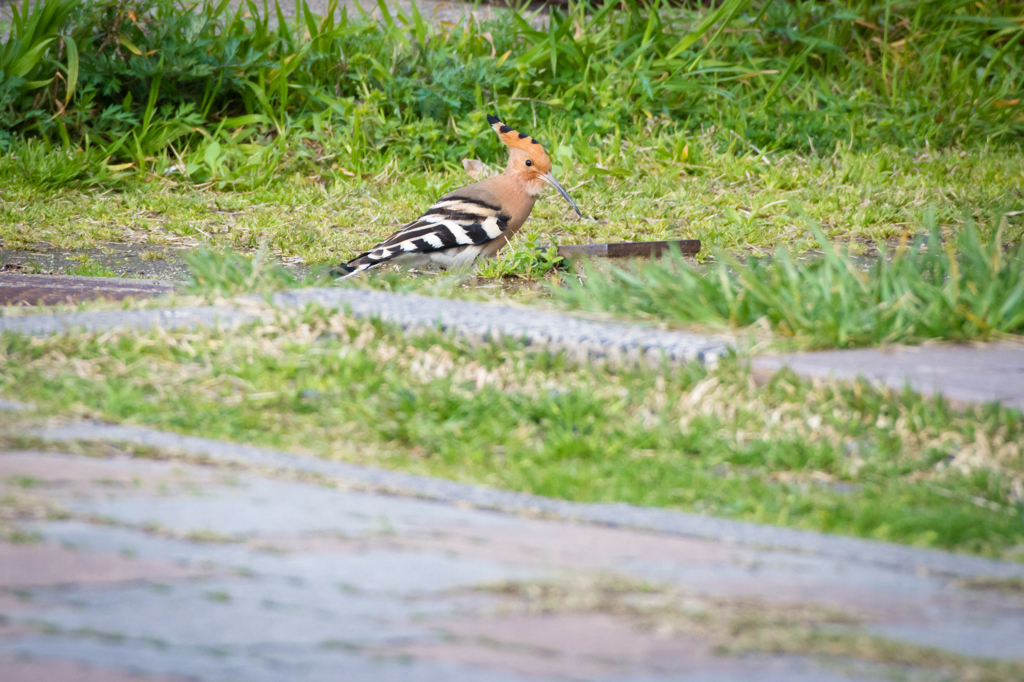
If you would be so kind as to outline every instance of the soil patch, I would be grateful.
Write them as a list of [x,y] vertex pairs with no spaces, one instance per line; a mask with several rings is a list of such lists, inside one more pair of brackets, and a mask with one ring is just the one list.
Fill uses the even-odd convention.
[[95,248],[79,249],[60,249],[41,243],[28,250],[12,250],[0,249],[0,271],[11,273],[38,274],[61,274],[97,277],[138,278],[183,281],[188,279],[189,269],[182,257],[183,251],[172,247],[150,244],[108,242]]

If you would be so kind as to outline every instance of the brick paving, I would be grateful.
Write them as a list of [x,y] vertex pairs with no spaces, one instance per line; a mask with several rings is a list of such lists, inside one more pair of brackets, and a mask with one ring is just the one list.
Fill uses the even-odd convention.
[[[12,514],[20,542],[0,542],[0,668],[5,682],[33,680],[439,680],[454,681],[583,680],[655,682],[661,680],[882,680],[897,675],[939,680],[929,672],[809,654],[724,653],[715,610],[739,606],[757,613],[814,609],[843,614],[828,630],[864,634],[970,656],[1019,661],[1024,633],[1024,595],[964,587],[962,580],[984,576],[1024,577],[1024,566],[863,541],[860,561],[845,540],[806,532],[803,547],[756,524],[717,525],[694,515],[659,510],[686,523],[652,531],[624,505],[606,505],[627,521],[617,527],[583,520],[598,504],[544,508],[543,497],[506,511],[475,488],[447,482],[432,493],[407,475],[212,441],[92,423],[44,428],[57,450],[0,452],[0,497],[18,509],[47,509],[47,514]],[[611,579],[624,584],[653,586],[683,595],[680,609],[702,611],[689,628],[666,629],[616,607],[530,606],[529,590],[538,585],[581,585],[582,594]],[[103,456],[70,455],[57,445],[63,441],[147,442],[173,443],[177,459],[134,458],[109,447]]]

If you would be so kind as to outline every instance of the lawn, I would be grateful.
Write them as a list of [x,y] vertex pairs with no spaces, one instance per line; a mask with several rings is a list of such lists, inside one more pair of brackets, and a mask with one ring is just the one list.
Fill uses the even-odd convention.
[[[73,251],[66,272],[110,276],[116,271],[80,251],[117,242],[266,254],[313,273],[357,255],[418,215],[440,195],[470,181],[460,162],[473,158],[500,169],[505,155],[484,119],[494,112],[547,144],[558,176],[585,210],[580,220],[558,200],[542,201],[508,255],[480,271],[486,279],[559,279],[535,247],[550,244],[685,238],[703,241],[702,259],[737,268],[736,258],[816,253],[838,243],[851,289],[854,269],[931,231],[960,247],[958,235],[973,229],[980,252],[1011,248],[1011,257],[993,266],[980,303],[946,291],[944,306],[961,313],[918,324],[947,274],[968,272],[980,259],[967,254],[902,299],[894,289],[862,295],[852,324],[818,321],[822,310],[847,310],[821,294],[796,321],[778,267],[750,270],[726,287],[761,304],[682,310],[671,301],[683,294],[650,284],[674,275],[649,271],[645,285],[626,285],[631,273],[595,271],[555,300],[566,306],[678,322],[744,327],[766,320],[777,336],[805,347],[973,338],[1024,331],[1017,312],[1024,292],[1016,248],[1024,231],[1024,163],[1022,159],[1024,59],[1019,3],[938,1],[906,5],[727,1],[712,10],[614,3],[532,13],[495,9],[490,20],[452,24],[424,20],[420,13],[339,11],[332,5],[322,18],[298,2],[293,19],[278,10],[203,2],[192,12],[170,0],[150,0],[132,5],[51,0],[17,10],[0,66],[0,150],[0,238],[10,251],[54,248]],[[906,317],[899,324],[877,323],[879,304]],[[749,283],[774,277],[772,286],[756,293]],[[488,287],[475,295],[507,294],[507,287]],[[963,281],[954,289],[972,292],[980,283]],[[906,262],[892,272],[910,272],[922,264]]]
[[[686,141],[691,151],[700,150],[701,166],[658,158],[653,149],[631,154],[621,177],[597,173],[588,164],[565,162],[558,175],[586,214],[582,221],[554,196],[539,203],[525,229],[547,243],[579,243],[668,239],[701,239],[707,252],[717,248],[762,254],[811,236],[797,206],[834,238],[853,241],[855,252],[872,253],[876,243],[896,242],[905,234],[922,232],[926,215],[934,214],[936,222],[954,230],[973,217],[987,223],[997,211],[1009,213],[1004,230],[1007,241],[1018,241],[1024,228],[1024,165],[1017,149],[909,153],[893,147],[853,152],[844,149],[823,158],[790,151],[759,159],[745,147],[736,148],[707,135]],[[472,182],[462,169],[410,170],[358,181],[332,172],[295,175],[252,190],[232,190],[166,182],[127,183],[113,191],[103,186],[51,188],[34,184],[17,150],[0,161],[0,234],[8,248],[24,248],[42,240],[60,248],[85,248],[107,241],[135,241],[192,246],[208,242],[250,253],[266,240],[274,255],[301,258],[310,265],[328,265],[352,257],[416,217],[444,192]],[[493,134],[482,119],[464,134],[488,141]],[[482,160],[496,166],[504,164],[504,152],[495,149]]]
[[546,144],[559,177],[585,211],[579,221],[557,200],[540,203],[528,228],[536,239],[572,242],[698,237],[708,248],[765,254],[808,235],[800,208],[832,238],[852,240],[859,251],[921,231],[925,214],[954,231],[969,217],[985,222],[1005,214],[1004,239],[1018,241],[1024,229],[1021,148],[1024,125],[1024,36],[1019,3],[938,1],[912,4],[726,1],[712,11],[629,2],[529,14],[496,10],[494,20],[449,24],[385,10],[380,20],[332,7],[320,18],[299,1],[290,20],[278,9],[204,1],[192,12],[172,0],[131,3],[46,0],[17,10],[0,69],[0,238],[13,250],[41,241],[63,248],[82,248],[104,241],[147,241],[191,246],[207,241],[250,252],[267,240],[271,253],[319,266],[357,254],[418,214],[441,194],[469,181],[460,163],[467,158],[502,167],[505,154],[484,120],[493,112]]
[[[506,256],[466,280],[382,273],[357,285],[492,298],[525,283],[531,302],[681,325],[757,330],[778,345],[825,347],[1001,338],[1024,333],[1024,106],[1024,12],[1020,2],[937,0],[912,4],[726,0],[717,6],[614,2],[541,11],[496,10],[494,20],[449,24],[395,11],[313,14],[299,2],[297,19],[253,4],[201,3],[192,11],[170,0],[133,3],[46,0],[19,7],[10,38],[0,49],[0,238],[7,251],[47,247],[72,250],[79,274],[112,274],[80,250],[117,242],[186,249],[192,272],[191,292],[212,296],[314,283],[318,271],[373,246],[448,190],[469,182],[463,159],[501,167],[505,156],[484,118],[492,112],[547,145],[558,177],[585,213],[580,220],[556,197],[542,201]],[[1019,412],[992,405],[956,410],[941,400],[854,384],[811,384],[785,372],[759,386],[737,356],[718,364],[649,370],[577,366],[515,345],[467,347],[441,336],[406,337],[394,329],[315,310],[226,336],[211,331],[0,340],[0,393],[36,402],[45,415],[84,415],[285,448],[576,500],[625,501],[995,556],[1020,557],[1024,539],[1024,434]],[[698,261],[557,270],[540,245],[695,237],[705,244]]]

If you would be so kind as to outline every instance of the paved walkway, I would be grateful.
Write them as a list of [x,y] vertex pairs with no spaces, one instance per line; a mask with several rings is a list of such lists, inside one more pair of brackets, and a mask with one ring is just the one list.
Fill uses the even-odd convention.
[[950,344],[919,346],[898,346],[803,353],[754,358],[752,362],[753,372],[768,374],[786,366],[802,376],[844,379],[855,379],[859,376],[898,390],[908,386],[915,391],[926,395],[941,394],[955,405],[990,402],[996,400],[1007,406],[1024,409],[1024,345],[990,343],[986,344]]
[[[1022,565],[620,505],[582,505],[491,491],[427,478],[135,428],[75,423],[36,430],[56,451],[0,451],[0,510],[20,542],[0,542],[0,668],[4,682],[150,679],[169,680],[381,680],[510,681],[525,680],[689,681],[941,679],[934,671],[878,662],[905,659],[925,664],[937,657],[916,647],[1007,661],[1023,658],[1024,594],[997,590],[1024,577]],[[809,632],[860,643],[848,650],[815,648]],[[110,445],[81,446],[82,442],[155,446],[138,458]]]

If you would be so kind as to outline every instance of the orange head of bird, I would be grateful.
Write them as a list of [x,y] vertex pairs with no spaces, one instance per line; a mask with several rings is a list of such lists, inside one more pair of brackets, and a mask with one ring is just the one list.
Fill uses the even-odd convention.
[[546,184],[553,186],[581,217],[581,212],[567,192],[553,176],[551,171],[552,167],[549,157],[539,142],[524,133],[519,132],[504,124],[496,116],[488,115],[487,120],[500,139],[510,150],[510,157],[505,173],[513,175],[522,181],[527,192],[532,195],[538,195]]

